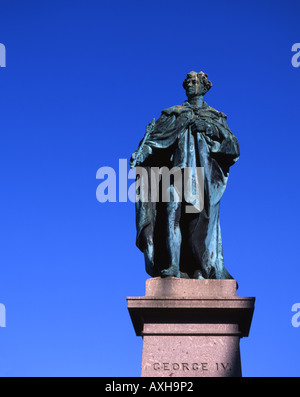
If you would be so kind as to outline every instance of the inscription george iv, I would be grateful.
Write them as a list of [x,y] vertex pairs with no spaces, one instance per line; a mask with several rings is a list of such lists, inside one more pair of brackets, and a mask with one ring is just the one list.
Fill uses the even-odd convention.
[[204,371],[214,370],[221,371],[231,371],[231,368],[229,363],[219,363],[217,362],[210,365],[206,362],[202,363],[179,363],[173,362],[175,363],[168,363],[170,362],[162,363],[157,362],[153,363],[153,369],[157,371],[157,370],[170,371],[179,371],[177,370],[186,371],[199,371],[197,370]]

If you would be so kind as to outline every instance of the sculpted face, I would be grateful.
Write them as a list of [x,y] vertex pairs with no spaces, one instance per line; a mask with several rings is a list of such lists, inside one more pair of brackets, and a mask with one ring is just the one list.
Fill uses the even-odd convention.
[[186,83],[186,94],[188,98],[189,99],[196,96],[203,95],[204,91],[203,89],[203,85],[201,84],[200,80],[197,75],[198,74],[192,74],[187,78]]

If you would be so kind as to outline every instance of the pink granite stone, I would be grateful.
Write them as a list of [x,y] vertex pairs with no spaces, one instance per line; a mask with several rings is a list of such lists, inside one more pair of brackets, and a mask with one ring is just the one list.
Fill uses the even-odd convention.
[[162,278],[159,277],[146,280],[146,296],[165,297],[188,298],[215,298],[236,296],[237,285],[236,281],[232,279],[228,280],[210,279],[212,280],[188,279],[183,279],[172,277]]
[[237,285],[235,280],[197,280],[173,278],[154,278],[146,281],[146,293],[144,297],[127,297],[128,308],[137,335],[143,336],[142,376],[216,377],[221,376],[241,376],[241,366],[239,342],[241,337],[248,336],[254,307],[254,298],[245,298],[236,296]]

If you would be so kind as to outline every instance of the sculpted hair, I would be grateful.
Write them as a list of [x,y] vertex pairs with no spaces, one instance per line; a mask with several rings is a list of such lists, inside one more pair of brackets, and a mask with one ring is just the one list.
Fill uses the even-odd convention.
[[190,78],[194,75],[196,74],[202,84],[204,88],[204,94],[209,91],[209,90],[212,86],[212,82],[208,80],[208,75],[205,73],[201,71],[198,73],[194,71],[192,71],[186,75],[186,79],[183,82],[183,88],[186,89],[187,81]]

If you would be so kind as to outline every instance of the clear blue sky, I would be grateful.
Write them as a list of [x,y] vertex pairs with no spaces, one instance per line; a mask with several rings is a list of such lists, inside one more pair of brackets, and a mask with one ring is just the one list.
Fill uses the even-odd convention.
[[292,305],[300,301],[299,214],[299,113],[300,69],[291,65],[291,46],[300,40],[299,17],[300,5],[299,1],[180,1],[174,0],[78,1],[56,0],[0,1],[0,42],[5,44],[7,53],[6,68],[0,68],[1,187],[0,224],[0,299],[7,311],[7,328],[0,328],[0,376],[140,376],[142,340],[135,336],[126,305],[126,297],[143,295],[146,278],[143,256],[135,246],[135,216],[133,203],[98,203],[95,193],[99,182],[95,178],[97,169],[103,166],[118,167],[119,159],[128,159],[142,137],[147,123],[154,117],[158,118],[162,109],[185,101],[182,81],[190,70],[205,71],[214,85],[206,97],[208,104],[227,114],[229,126],[240,141],[241,157],[231,170],[229,181],[221,206],[221,223],[226,267],[239,283],[239,296],[256,296],[256,306],[250,336],[241,341],[243,372],[245,376],[300,376],[300,329],[291,325]]

